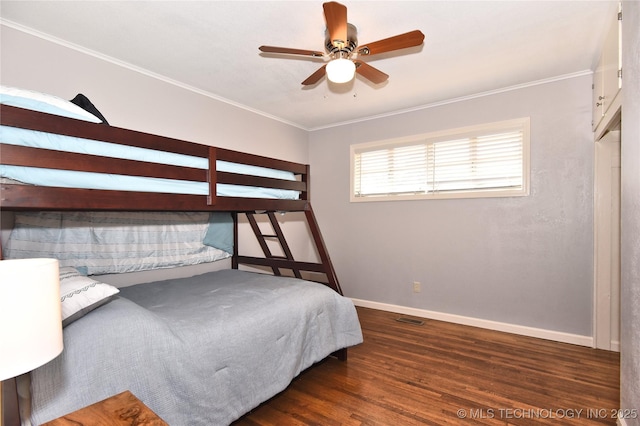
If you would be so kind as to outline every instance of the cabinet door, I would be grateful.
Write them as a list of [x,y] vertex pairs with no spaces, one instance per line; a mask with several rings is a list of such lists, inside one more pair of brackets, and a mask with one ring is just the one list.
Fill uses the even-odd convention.
[[603,70],[602,68],[603,80],[603,113],[606,116],[611,105],[620,88],[619,85],[619,77],[618,72],[620,68],[620,40],[620,22],[616,14],[615,22],[613,22],[607,34],[604,48],[602,54]]
[[594,74],[593,87],[593,112],[592,123],[594,132],[602,120],[614,115],[616,111],[608,111],[620,89],[620,81],[618,72],[620,68],[620,22],[618,19],[618,14],[615,14],[609,28],[597,67]]

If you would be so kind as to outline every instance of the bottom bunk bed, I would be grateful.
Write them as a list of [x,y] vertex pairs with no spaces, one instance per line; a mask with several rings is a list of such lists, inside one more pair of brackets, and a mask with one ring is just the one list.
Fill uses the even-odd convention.
[[32,372],[32,423],[38,425],[128,389],[170,425],[221,425],[228,424],[284,389],[297,374],[339,349],[358,344],[363,339],[353,303],[324,285],[301,280],[238,270],[222,270],[193,277],[122,287],[114,299],[66,327],[64,333],[64,350],[59,357]]

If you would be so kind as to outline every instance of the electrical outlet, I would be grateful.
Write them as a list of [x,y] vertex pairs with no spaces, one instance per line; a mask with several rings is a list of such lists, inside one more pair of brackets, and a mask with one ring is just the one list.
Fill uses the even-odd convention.
[[415,293],[419,293],[421,290],[421,283],[416,281],[414,281],[413,284],[413,292]]

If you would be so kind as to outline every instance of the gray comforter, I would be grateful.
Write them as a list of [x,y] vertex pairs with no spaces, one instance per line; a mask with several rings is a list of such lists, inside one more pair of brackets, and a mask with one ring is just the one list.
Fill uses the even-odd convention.
[[157,282],[122,288],[120,296],[63,329],[65,349],[60,357],[32,372],[33,424],[42,423],[125,390],[131,391],[172,426],[226,425],[284,389],[302,370],[321,360],[336,350],[362,342],[362,334],[353,302],[323,285],[300,280],[233,270],[223,270],[186,279]]

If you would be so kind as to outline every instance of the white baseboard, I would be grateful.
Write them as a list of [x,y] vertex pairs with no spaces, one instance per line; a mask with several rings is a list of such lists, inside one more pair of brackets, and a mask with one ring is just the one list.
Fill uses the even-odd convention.
[[433,311],[376,302],[359,299],[352,299],[353,303],[357,306],[375,309],[407,315],[477,327],[516,334],[583,346],[592,347],[594,342],[592,337],[561,332],[487,320]]

